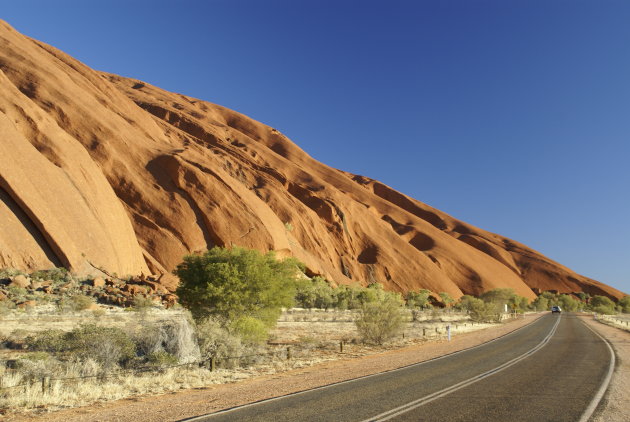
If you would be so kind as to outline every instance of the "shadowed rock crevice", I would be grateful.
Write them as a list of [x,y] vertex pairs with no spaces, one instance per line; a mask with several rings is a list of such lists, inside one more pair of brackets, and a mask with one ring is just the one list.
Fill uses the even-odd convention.
[[[357,258],[358,262],[362,264],[376,264],[378,260],[379,248],[374,245],[368,245],[359,255]],[[373,268],[370,268],[370,270],[373,274]]]
[[435,227],[441,230],[444,230],[448,227],[444,220],[434,213],[424,210],[412,202],[409,198],[385,185],[378,182],[373,182],[373,190],[374,194],[416,216],[426,221]]
[[50,262],[56,267],[68,266],[68,262],[61,259],[54,251],[44,234],[33,221],[30,216],[26,213],[3,187],[3,181],[0,177],[0,200],[15,216],[21,223],[35,241]]
[[209,249],[215,246],[224,246],[225,242],[214,232],[208,224],[205,215],[189,193],[179,187],[173,180],[179,170],[180,164],[174,157],[168,156],[160,156],[149,162],[146,167],[163,189],[182,198],[194,214],[197,227],[201,230],[204,239],[206,243],[206,248]]
[[435,245],[435,242],[432,237],[422,233],[416,233],[409,242],[415,248],[420,251],[427,251],[433,249]]

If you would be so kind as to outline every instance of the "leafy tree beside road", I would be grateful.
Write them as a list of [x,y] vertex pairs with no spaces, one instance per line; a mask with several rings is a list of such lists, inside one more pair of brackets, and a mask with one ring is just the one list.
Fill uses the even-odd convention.
[[256,339],[265,338],[259,334],[261,329],[274,327],[282,307],[290,307],[294,304],[295,285],[303,265],[293,258],[278,260],[272,251],[264,254],[256,250],[251,250],[238,247],[228,248],[216,247],[202,254],[185,256],[183,261],[174,272],[181,280],[177,293],[183,306],[189,309],[197,321],[211,316],[219,320],[250,338]]

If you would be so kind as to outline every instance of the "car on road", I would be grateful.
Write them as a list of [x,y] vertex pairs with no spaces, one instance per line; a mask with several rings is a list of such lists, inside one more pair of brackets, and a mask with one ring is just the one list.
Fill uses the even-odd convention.
[[552,306],[551,311],[553,313],[561,313],[561,308],[558,306]]

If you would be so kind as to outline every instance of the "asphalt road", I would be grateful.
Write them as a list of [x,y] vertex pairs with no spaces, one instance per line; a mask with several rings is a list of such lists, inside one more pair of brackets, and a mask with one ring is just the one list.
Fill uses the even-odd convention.
[[193,419],[197,421],[356,421],[379,420],[412,421],[579,421],[606,377],[610,364],[610,354],[607,344],[571,314],[555,315],[550,314],[510,334],[480,346],[440,358],[393,371],[249,405]]

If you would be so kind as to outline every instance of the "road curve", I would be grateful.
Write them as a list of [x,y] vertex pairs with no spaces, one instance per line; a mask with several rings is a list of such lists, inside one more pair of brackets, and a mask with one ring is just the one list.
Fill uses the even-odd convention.
[[572,315],[554,315],[550,314],[510,334],[479,346],[443,357],[396,370],[223,411],[188,420],[213,422],[226,421],[374,421],[378,420],[413,421],[566,421],[579,421],[598,392],[609,371],[611,356],[608,344]]

